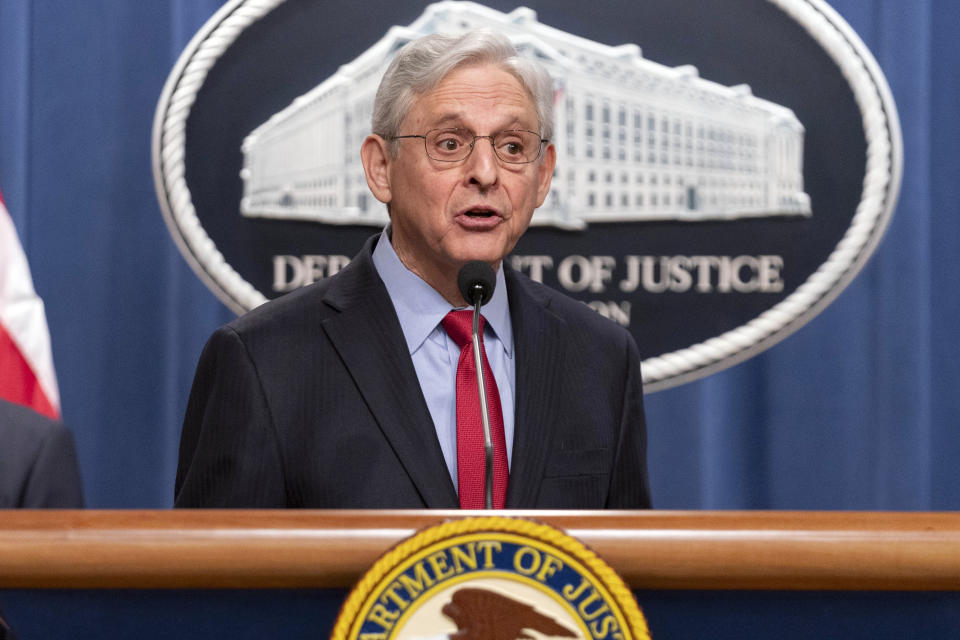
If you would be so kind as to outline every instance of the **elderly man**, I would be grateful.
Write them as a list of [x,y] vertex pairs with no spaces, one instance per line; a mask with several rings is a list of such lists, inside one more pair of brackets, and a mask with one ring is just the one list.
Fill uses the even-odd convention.
[[548,193],[557,155],[551,143],[553,90],[549,75],[536,63],[520,58],[505,37],[478,30],[459,37],[427,36],[402,48],[384,75],[374,103],[373,134],[362,143],[361,156],[370,190],[389,207],[390,224],[338,275],[272,301],[216,331],[202,354],[183,426],[175,505],[205,507],[417,508],[482,508],[485,471],[476,379],[469,353],[469,311],[456,283],[459,269],[470,260],[486,261],[497,273],[493,297],[484,307],[483,345],[494,452],[494,506],[512,508],[640,508],[649,506],[640,361],[634,341],[626,331],[587,308],[506,268],[503,263]]

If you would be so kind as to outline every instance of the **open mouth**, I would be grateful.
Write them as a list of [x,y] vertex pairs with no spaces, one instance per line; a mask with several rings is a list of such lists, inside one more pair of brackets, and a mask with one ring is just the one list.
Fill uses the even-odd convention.
[[473,218],[488,218],[493,217],[496,215],[493,211],[487,210],[475,210],[469,210],[465,212],[466,215]]
[[504,220],[496,208],[490,207],[484,207],[482,205],[474,208],[466,209],[461,210],[457,217],[458,223],[465,229],[473,231],[489,231],[498,227]]

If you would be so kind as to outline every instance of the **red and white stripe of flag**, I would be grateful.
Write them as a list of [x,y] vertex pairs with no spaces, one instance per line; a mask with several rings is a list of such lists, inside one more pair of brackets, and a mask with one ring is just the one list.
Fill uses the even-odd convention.
[[0,193],[0,398],[29,407],[52,418],[59,418],[60,402],[43,302],[35,293],[29,267],[11,218]]

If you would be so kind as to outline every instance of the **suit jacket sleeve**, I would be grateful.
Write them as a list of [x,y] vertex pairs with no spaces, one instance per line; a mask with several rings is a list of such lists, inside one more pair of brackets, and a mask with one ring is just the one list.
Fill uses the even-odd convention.
[[224,507],[270,508],[286,506],[284,478],[274,423],[256,366],[241,338],[231,327],[227,326],[217,330],[209,340],[201,356],[190,395],[181,438],[179,462],[175,486],[175,507]]
[[639,351],[632,337],[628,333],[626,349],[626,379],[621,417],[619,427],[620,431],[606,508],[613,509],[628,509],[651,508],[651,503],[647,468],[645,415],[643,403],[643,393]]

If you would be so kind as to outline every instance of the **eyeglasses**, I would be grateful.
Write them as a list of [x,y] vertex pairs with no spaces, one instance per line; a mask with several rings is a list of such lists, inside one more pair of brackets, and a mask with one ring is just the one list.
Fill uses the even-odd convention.
[[426,154],[431,159],[442,162],[455,162],[464,160],[471,154],[478,139],[485,138],[490,140],[495,154],[502,162],[512,164],[522,164],[534,162],[539,158],[543,147],[548,141],[543,139],[536,133],[524,130],[506,130],[487,136],[475,135],[467,129],[455,128],[429,130],[425,135],[411,135],[393,136],[388,139],[393,140],[409,138],[420,138],[424,140]]

